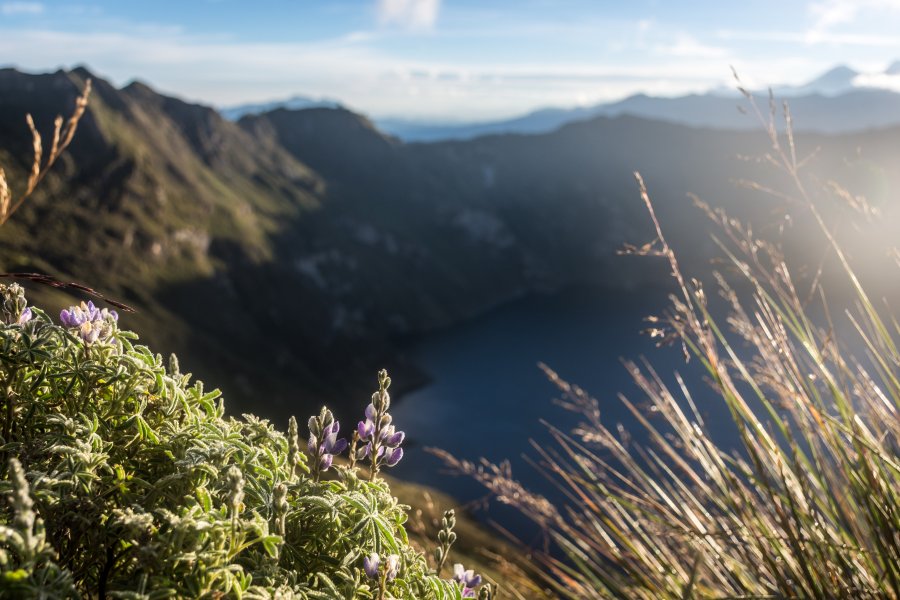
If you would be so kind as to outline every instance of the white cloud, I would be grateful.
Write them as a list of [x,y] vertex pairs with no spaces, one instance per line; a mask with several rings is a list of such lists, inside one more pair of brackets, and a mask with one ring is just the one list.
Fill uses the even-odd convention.
[[99,76],[121,85],[138,76],[161,91],[220,106],[299,95],[336,98],[369,115],[458,120],[490,119],[517,115],[536,108],[602,102],[639,92],[668,95],[703,91],[727,78],[727,66],[711,65],[709,58],[661,57],[647,64],[574,64],[568,61],[506,62],[425,61],[415,57],[391,55],[372,47],[341,38],[313,43],[253,43],[191,35],[169,31],[146,31],[136,28],[113,32],[65,32],[9,28],[0,32],[0,56],[3,62],[32,71],[44,71],[63,65],[86,64]]
[[672,42],[658,45],[653,48],[656,53],[665,56],[684,58],[695,58],[724,59],[729,55],[728,50],[724,47],[708,45],[685,33],[679,33]]
[[900,92],[900,75],[891,75],[884,73],[869,73],[861,74],[853,79],[853,85],[857,87],[872,88],[880,88],[890,90],[896,92]]
[[882,14],[888,14],[895,15],[900,13],[900,0],[820,0],[809,3],[808,10],[814,21],[808,32],[809,37],[814,38],[818,36],[823,36],[836,27],[849,25],[855,22],[863,15]]
[[[805,32],[685,31],[648,21],[607,24],[599,36],[596,23],[520,22],[506,28],[485,19],[472,19],[475,29],[455,29],[447,24],[428,36],[440,51],[429,57],[398,51],[387,41],[404,34],[389,27],[346,32],[330,39],[314,41],[250,42],[225,34],[196,35],[178,27],[100,20],[89,32],[26,28],[0,19],[0,62],[33,71],[47,71],[63,65],[87,64],[97,75],[121,86],[136,76],[167,93],[220,106],[302,95],[336,98],[353,108],[376,117],[399,116],[445,120],[472,120],[508,117],[541,107],[597,103],[641,92],[659,95],[680,95],[732,84],[728,64],[736,65],[746,80],[761,76],[761,84],[802,82],[836,62],[832,56],[859,64],[863,44],[900,46],[900,37],[865,36],[841,29],[827,34],[831,40],[844,36],[835,48],[818,45],[816,57],[809,49],[786,53],[778,44],[749,53],[739,52],[741,40],[762,38],[794,45],[810,44]],[[579,52],[486,52],[484,57],[472,58],[453,51],[457,43],[480,43],[480,37],[508,36],[506,47],[543,40],[549,49],[563,35]],[[433,27],[440,2],[431,0],[429,9],[413,9],[411,0],[381,0],[385,21],[406,27]]]
[[43,4],[36,2],[9,2],[7,3],[0,4],[0,13],[7,16],[18,15],[36,15],[44,13],[45,8]]
[[440,9],[441,0],[378,0],[377,13],[379,22],[384,25],[396,25],[413,30],[427,30],[433,28],[437,20]]
[[812,30],[806,31],[747,30],[743,31],[722,29],[715,32],[716,38],[729,42],[758,42],[765,43],[769,42],[804,45],[826,44],[836,46],[853,46],[879,48],[895,48],[900,47],[900,37],[895,36],[864,33],[844,33]]
[[859,5],[854,1],[840,0],[827,0],[824,2],[814,2],[809,7],[809,11],[814,20],[812,31],[825,31],[836,25],[851,22],[855,19],[859,9]]

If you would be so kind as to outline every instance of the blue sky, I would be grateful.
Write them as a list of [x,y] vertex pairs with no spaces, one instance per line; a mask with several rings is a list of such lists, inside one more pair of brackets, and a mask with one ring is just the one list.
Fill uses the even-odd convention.
[[900,0],[834,0],[731,2],[707,0],[693,2],[574,0],[299,0],[279,2],[271,0],[92,1],[78,2],[0,0],[0,63],[35,72],[82,64],[120,86],[137,77],[164,92],[219,106],[298,95],[335,98],[353,108],[377,117],[404,117],[450,121],[500,118],[547,106],[576,106],[617,99],[636,92],[673,96],[731,84],[729,65],[734,65],[749,84],[802,83],[839,62],[870,73],[881,70],[900,55]]

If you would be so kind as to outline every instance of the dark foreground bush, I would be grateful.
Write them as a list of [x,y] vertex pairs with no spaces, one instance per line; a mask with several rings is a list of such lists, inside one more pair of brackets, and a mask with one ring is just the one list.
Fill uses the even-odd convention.
[[[390,424],[387,374],[379,374],[380,387],[353,437],[351,466],[332,464],[333,458],[349,446],[327,409],[309,421],[310,435],[302,450],[295,420],[286,435],[249,414],[240,419],[225,417],[220,395],[182,373],[174,356],[168,360],[135,343],[135,334],[117,329],[117,315],[87,304],[63,312],[59,326],[40,310],[27,306],[20,286],[3,286],[0,332],[0,460],[0,493],[9,500],[0,509],[0,597],[9,598],[370,598],[474,598],[473,579],[443,580],[430,570],[424,556],[409,545],[404,527],[406,512],[376,473],[401,459],[403,435]],[[356,458],[367,462],[368,479],[357,476]],[[491,597],[487,586],[480,586],[481,598]]]

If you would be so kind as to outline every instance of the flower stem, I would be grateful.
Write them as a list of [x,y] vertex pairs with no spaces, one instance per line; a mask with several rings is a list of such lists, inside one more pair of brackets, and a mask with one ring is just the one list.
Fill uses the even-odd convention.
[[379,582],[379,595],[378,600],[385,600],[386,589],[387,579],[387,571],[388,570],[384,569],[381,575]]

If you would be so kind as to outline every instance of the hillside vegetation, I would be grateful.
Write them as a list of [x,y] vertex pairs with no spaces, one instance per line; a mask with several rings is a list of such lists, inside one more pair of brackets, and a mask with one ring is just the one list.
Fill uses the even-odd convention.
[[[455,538],[453,513],[445,514],[435,569],[409,542],[405,527],[408,507],[400,505],[379,473],[402,460],[404,434],[391,423],[388,373],[379,373],[379,385],[350,443],[327,408],[310,418],[304,433],[292,417],[286,433],[249,414],[239,419],[226,417],[220,394],[182,372],[174,355],[167,361],[135,342],[136,335],[118,328],[118,314],[89,303],[63,310],[57,325],[42,310],[28,305],[21,286],[0,286],[3,402],[0,491],[9,499],[0,510],[0,598],[328,598],[427,599],[492,598],[492,587],[470,572],[453,580],[439,578]],[[350,466],[333,464],[336,457],[349,452]]]
[[[660,279],[664,268],[614,257],[624,242],[645,237],[650,231],[633,199],[628,173],[639,167],[657,192],[658,209],[685,264],[701,264],[713,252],[684,193],[690,191],[768,223],[779,205],[734,188],[732,180],[750,178],[775,185],[764,167],[738,158],[768,148],[764,135],[695,129],[627,117],[580,122],[541,136],[495,136],[457,143],[403,144],[378,132],[365,118],[342,109],[279,110],[231,123],[211,109],[166,97],[137,82],[119,90],[95,78],[95,94],[75,142],[36,195],[9,223],[0,244],[0,266],[7,270],[33,270],[90,285],[139,309],[131,323],[156,348],[181,352],[201,375],[218,381],[239,410],[252,404],[267,416],[285,418],[298,403],[309,410],[326,400],[340,413],[365,391],[364,383],[375,366],[388,363],[408,386],[422,382],[424,375],[402,358],[397,342],[466,320],[512,298],[574,284],[601,283],[612,289]],[[43,76],[0,70],[0,160],[19,167],[10,181],[22,181],[31,140],[21,116],[30,110],[44,133],[57,113],[67,113],[89,72],[78,69]],[[873,204],[891,212],[886,193],[896,176],[896,130],[849,137],[804,139],[809,149],[827,141],[811,167],[824,178],[837,177],[859,186]],[[39,286],[30,291],[43,304],[59,310],[73,299]],[[268,398],[264,407],[254,404],[259,393]],[[807,234],[796,231],[797,248]]]

